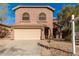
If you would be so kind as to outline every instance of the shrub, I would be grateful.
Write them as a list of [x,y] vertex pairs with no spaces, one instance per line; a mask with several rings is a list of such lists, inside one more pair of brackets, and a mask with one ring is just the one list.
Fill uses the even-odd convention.
[[5,38],[7,35],[8,37],[9,31],[7,28],[4,28],[0,27],[0,38]]

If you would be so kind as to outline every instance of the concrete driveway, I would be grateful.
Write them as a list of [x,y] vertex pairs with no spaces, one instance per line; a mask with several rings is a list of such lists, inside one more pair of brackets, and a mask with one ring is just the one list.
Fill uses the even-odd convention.
[[10,56],[17,56],[17,55],[21,56],[24,55],[22,56],[26,55],[26,56],[30,55],[34,56],[33,55],[37,56],[35,55],[41,55],[41,47],[37,44],[41,41],[33,40],[1,40],[0,43],[0,55],[4,55],[8,56],[12,55]]

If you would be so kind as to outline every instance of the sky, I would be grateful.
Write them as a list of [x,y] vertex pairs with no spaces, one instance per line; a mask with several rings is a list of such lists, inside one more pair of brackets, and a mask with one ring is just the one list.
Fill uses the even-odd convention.
[[[19,5],[48,5],[55,9],[53,16],[56,17],[57,17],[58,13],[61,11],[62,7],[66,6],[68,4],[74,5],[74,6],[78,4],[75,3],[9,3],[7,4],[8,8],[7,6],[8,10],[6,16],[7,16],[7,20],[3,21],[5,24],[14,24],[15,22],[15,12],[11,9]],[[1,10],[1,6],[0,8]]]

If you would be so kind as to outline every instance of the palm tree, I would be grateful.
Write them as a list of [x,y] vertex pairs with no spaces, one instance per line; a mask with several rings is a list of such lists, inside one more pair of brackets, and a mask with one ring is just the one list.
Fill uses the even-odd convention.
[[[58,17],[61,17],[60,22],[64,24],[61,25],[64,25],[64,28],[69,26],[70,25],[69,21],[71,20],[71,16],[73,13],[74,7],[72,5],[68,5],[64,7],[63,7],[61,11],[58,15],[60,16]],[[61,16],[60,15],[61,13]]]
[[59,20],[60,18],[60,23],[63,27],[63,29],[66,34],[65,36],[71,35],[70,34],[71,28],[70,30],[71,26],[70,21],[71,20],[71,16],[74,12],[74,7],[73,6],[69,4],[69,5],[64,6],[61,11],[58,15]]

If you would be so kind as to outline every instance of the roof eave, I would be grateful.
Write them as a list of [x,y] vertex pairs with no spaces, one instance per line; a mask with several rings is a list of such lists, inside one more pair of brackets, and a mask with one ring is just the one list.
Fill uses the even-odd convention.
[[15,10],[14,11],[19,8],[22,7],[45,7],[50,8],[53,12],[55,9],[49,6],[24,6],[20,5],[15,7],[11,10]]

